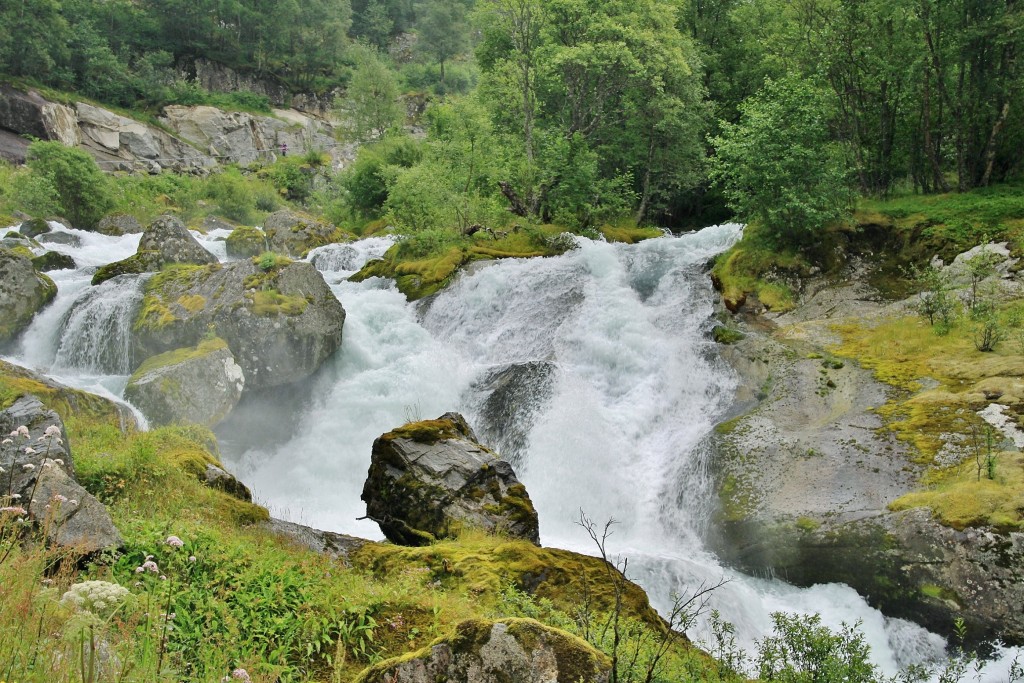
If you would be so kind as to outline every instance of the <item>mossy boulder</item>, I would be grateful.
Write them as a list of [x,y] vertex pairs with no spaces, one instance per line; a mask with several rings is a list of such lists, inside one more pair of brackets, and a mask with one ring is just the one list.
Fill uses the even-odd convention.
[[121,261],[103,266],[97,270],[92,279],[92,284],[96,285],[117,275],[132,273],[154,272],[169,265],[180,264],[202,265],[217,263],[217,258],[201,246],[180,220],[173,216],[166,215],[158,218],[148,227],[141,238],[136,254]]
[[361,498],[367,503],[367,516],[377,522],[388,539],[402,545],[426,545],[438,539],[458,537],[464,529],[482,529],[505,534],[539,544],[538,517],[525,488],[517,479],[511,465],[480,444],[462,416],[455,413],[447,413],[438,419],[409,423],[379,437],[373,444],[370,467]]
[[263,230],[270,250],[298,258],[304,257],[313,248],[340,241],[345,238],[345,234],[334,225],[315,218],[288,210],[281,210],[268,216],[264,223]]
[[580,638],[530,619],[503,619],[495,621],[476,619],[459,623],[451,634],[414,653],[375,664],[360,675],[356,683],[434,683],[441,680],[450,683],[603,683],[610,679],[611,661]]
[[36,313],[53,299],[57,291],[56,286],[50,278],[36,271],[29,257],[5,248],[0,248],[0,345],[10,341],[29,324]]
[[125,397],[142,412],[153,426],[181,423],[196,423],[211,427],[220,422],[234,407],[240,398],[245,382],[242,369],[236,362],[226,342],[218,338],[202,341],[198,346],[178,349],[148,358],[133,374],[125,389]]
[[250,258],[259,255],[268,250],[266,235],[259,228],[242,226],[234,229],[226,239],[226,252],[229,257],[236,258]]
[[244,374],[246,392],[289,384],[309,376],[340,347],[345,313],[319,272],[311,264],[278,259],[263,268],[251,260],[205,266],[173,266],[147,280],[143,301],[133,325],[133,344],[136,358],[146,358],[169,351],[196,346],[212,332],[224,340]]
[[19,232],[29,238],[34,238],[51,231],[51,227],[45,219],[39,218],[34,218],[23,221],[19,228]]
[[75,269],[77,265],[73,258],[66,254],[55,251],[48,251],[43,254],[32,259],[33,266],[40,272],[48,272],[56,270],[71,269]]
[[9,478],[4,494],[0,496],[3,505],[20,507],[26,511],[23,517],[40,527],[49,542],[86,554],[121,546],[122,540],[105,507],[76,481],[71,449],[63,422],[56,412],[47,409],[36,396],[27,395],[18,399],[0,414],[0,433],[6,435],[22,427],[28,429],[24,436],[13,435],[5,438],[0,447],[0,463]]
[[107,235],[118,236],[143,232],[143,228],[137,219],[133,215],[122,213],[117,213],[106,216],[100,220],[95,231]]

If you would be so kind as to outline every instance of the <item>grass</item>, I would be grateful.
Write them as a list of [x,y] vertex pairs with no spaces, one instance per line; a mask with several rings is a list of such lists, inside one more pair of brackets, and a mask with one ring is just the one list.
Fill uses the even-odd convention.
[[[267,510],[203,485],[201,476],[207,464],[220,464],[213,434],[198,426],[163,427],[145,433],[123,428],[111,403],[73,390],[52,389],[7,365],[0,368],[0,409],[27,392],[36,393],[65,419],[79,481],[105,504],[125,540],[125,548],[82,563],[73,553],[36,544],[11,543],[9,520],[1,520],[0,560],[0,632],[9,635],[0,641],[0,679],[22,683],[103,680],[140,681],[219,680],[237,667],[245,668],[255,681],[352,681],[368,664],[424,647],[467,620],[530,616],[559,629],[573,623],[585,580],[597,608],[606,609],[614,595],[606,568],[598,559],[477,532],[428,547],[406,548],[371,542],[352,555],[349,567],[301,547],[262,528]],[[85,580],[103,580],[128,588],[131,596],[111,614],[99,615],[73,610],[58,601],[66,589]],[[638,586],[625,585],[625,614],[642,633],[657,632],[662,624]],[[670,656],[700,671],[715,669],[707,657],[681,640]],[[167,580],[134,571],[150,554]],[[526,602],[537,600],[548,613],[524,614]],[[164,541],[174,534],[185,546],[176,550]],[[506,598],[515,589],[517,600]]]

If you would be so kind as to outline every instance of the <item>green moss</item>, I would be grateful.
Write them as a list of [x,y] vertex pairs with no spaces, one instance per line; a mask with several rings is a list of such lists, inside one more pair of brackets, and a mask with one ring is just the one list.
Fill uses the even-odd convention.
[[263,232],[257,228],[243,226],[235,228],[228,236],[226,242],[228,253],[233,256],[242,258],[258,256],[266,250],[266,238]]
[[[179,318],[172,308],[178,306],[184,292],[191,288],[202,274],[211,272],[216,266],[176,265],[166,267],[147,281],[144,292],[144,296],[134,323],[134,330],[139,331],[158,331]],[[183,300],[193,306],[197,301],[186,296]]]
[[641,227],[627,224],[615,226],[606,224],[599,228],[599,232],[610,242],[619,242],[633,244],[645,240],[664,236],[663,232],[657,228],[645,227]]
[[821,527],[821,521],[805,516],[800,516],[795,523],[797,528],[802,531],[807,532],[812,532]]
[[94,273],[91,282],[94,286],[119,275],[126,274],[141,274],[149,271],[157,255],[156,251],[142,251],[122,260],[99,267]]
[[223,339],[217,338],[203,340],[197,347],[189,347],[177,349],[148,358],[137,368],[130,378],[129,383],[138,381],[141,377],[158,369],[169,366],[177,365],[191,359],[202,357],[216,351],[227,348],[227,344]]
[[451,439],[464,438],[465,435],[456,424],[449,420],[426,420],[408,423],[385,434],[380,437],[383,441],[390,441],[396,439],[410,439],[417,442],[431,444],[439,441]]
[[278,315],[293,316],[300,315],[305,312],[309,302],[306,298],[292,295],[284,295],[274,289],[267,289],[249,293],[245,296],[251,300],[253,314],[260,316],[274,316]]
[[727,327],[723,325],[716,325],[712,331],[713,340],[717,343],[728,345],[734,344],[742,340],[747,336],[735,329]]

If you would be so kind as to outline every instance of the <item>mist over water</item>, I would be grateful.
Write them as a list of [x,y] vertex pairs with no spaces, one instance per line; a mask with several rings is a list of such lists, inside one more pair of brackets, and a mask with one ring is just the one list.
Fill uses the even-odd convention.
[[[539,512],[542,543],[589,553],[596,551],[577,522],[581,509],[596,521],[617,520],[608,545],[611,554],[629,558],[629,574],[663,611],[674,594],[729,578],[714,595],[713,606],[736,625],[739,644],[753,652],[755,640],[770,632],[772,611],[819,613],[830,628],[860,621],[877,663],[887,672],[941,656],[942,639],[909,622],[885,618],[848,587],[836,584],[800,590],[777,580],[745,576],[722,566],[701,541],[717,496],[708,475],[707,437],[731,404],[736,380],[708,336],[715,300],[705,270],[707,260],[739,239],[740,226],[726,224],[685,236],[621,245],[581,240],[580,248],[557,258],[502,261],[476,266],[430,300],[412,304],[385,279],[352,284],[345,279],[369,259],[379,257],[395,242],[389,237],[317,248],[310,256],[348,312],[341,349],[312,381],[307,407],[294,418],[279,408],[254,416],[265,421],[296,420],[280,427],[280,438],[254,444],[235,434],[222,440],[225,462],[275,516],[324,529],[381,539],[377,524],[357,520],[366,510],[359,498],[375,437],[409,420],[432,418],[451,410],[461,411],[484,440],[513,461]],[[104,342],[116,333],[88,334],[89,329],[115,330],[132,320],[144,279],[120,277],[95,289],[88,284],[94,267],[134,254],[139,236],[113,238],[61,228],[80,243],[53,247],[76,258],[80,269],[51,273],[60,290],[56,300],[36,318],[12,360],[58,377],[62,382],[119,396],[131,368]],[[226,258],[220,233],[196,237],[221,259]],[[1005,661],[981,680],[1005,680]],[[699,641],[707,632],[701,623],[689,635]]]

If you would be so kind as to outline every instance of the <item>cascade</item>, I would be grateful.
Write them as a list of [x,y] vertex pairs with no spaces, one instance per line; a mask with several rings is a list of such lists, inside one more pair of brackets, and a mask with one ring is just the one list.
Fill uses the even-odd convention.
[[[704,268],[707,260],[737,240],[741,227],[727,224],[680,237],[626,245],[580,240],[580,248],[556,258],[499,261],[473,268],[429,300],[410,304],[388,279],[347,282],[348,275],[392,246],[394,237],[375,238],[313,250],[309,256],[348,311],[342,347],[313,384],[310,402],[295,428],[273,443],[223,441],[225,461],[275,516],[321,528],[381,539],[377,525],[356,519],[365,513],[359,498],[374,437],[406,421],[461,410],[484,440],[513,461],[539,512],[543,543],[592,554],[588,537],[575,523],[581,509],[596,520],[617,519],[609,551],[629,559],[630,576],[647,590],[657,608],[667,607],[672,593],[707,582],[730,579],[714,596],[713,605],[736,626],[739,644],[751,652],[756,639],[770,631],[772,611],[819,613],[828,627],[860,621],[876,661],[890,674],[906,663],[925,661],[941,654],[942,639],[909,622],[885,618],[845,585],[799,589],[771,578],[746,576],[722,566],[701,541],[716,496],[708,473],[707,437],[730,405],[736,381],[708,336],[715,299]],[[59,365],[62,381],[87,388],[124,386],[106,376],[97,384],[94,374],[131,371],[117,340],[129,324],[142,289],[140,278],[116,278],[97,288],[87,284],[95,266],[133,254],[139,237],[112,238],[60,228],[78,241],[54,246],[76,258],[80,269],[53,273],[59,297],[34,320],[13,360],[46,372]],[[208,249],[224,259],[222,235],[197,236]],[[1007,668],[1002,661],[980,680],[999,680]],[[699,640],[705,632],[701,624],[689,635]]]

